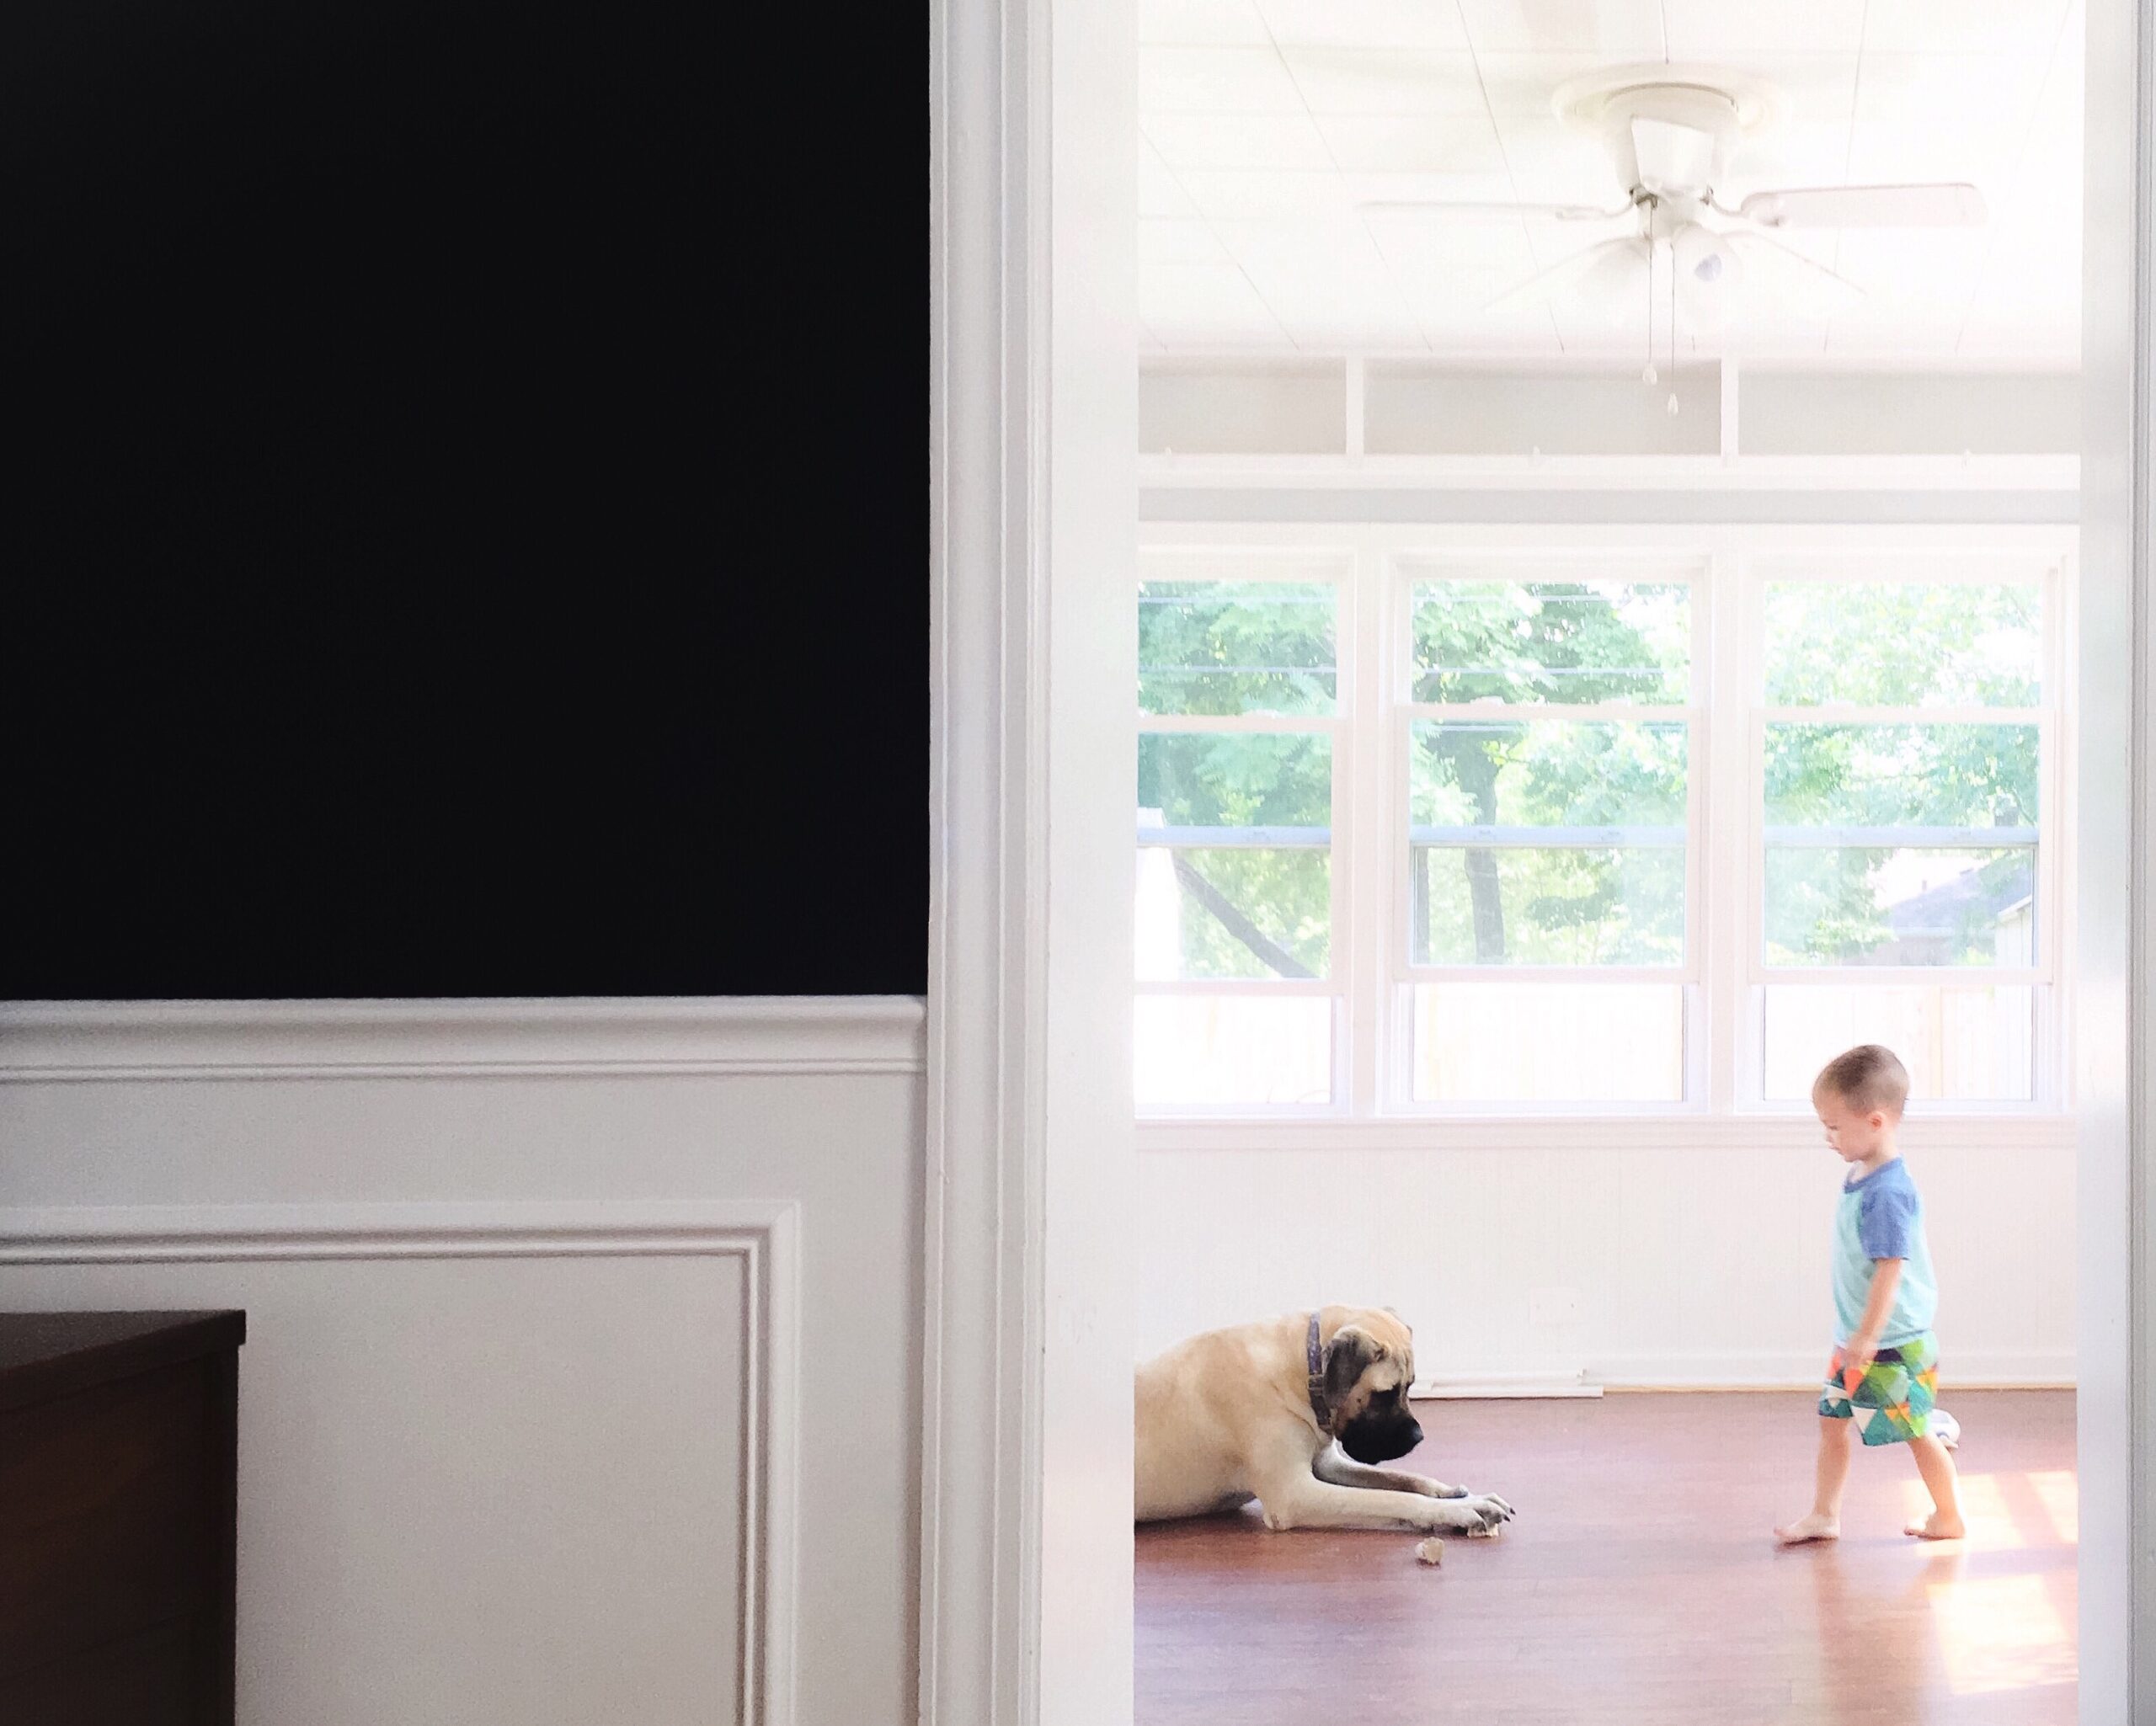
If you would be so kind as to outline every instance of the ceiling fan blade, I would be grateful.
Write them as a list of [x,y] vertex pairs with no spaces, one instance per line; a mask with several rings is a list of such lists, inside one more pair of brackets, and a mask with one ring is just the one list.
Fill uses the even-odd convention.
[[1967,183],[1910,185],[1869,185],[1760,191],[1744,198],[1737,213],[1749,221],[1768,228],[1936,227],[1982,225],[1988,213],[1980,189]]
[[1748,283],[1756,284],[1799,316],[1823,320],[1851,309],[1865,298],[1864,290],[1855,284],[1806,257],[1762,234],[1737,231],[1721,236],[1742,262]]
[[1492,221],[1524,219],[1567,221],[1606,221],[1630,216],[1635,207],[1630,201],[1612,210],[1575,205],[1481,202],[1439,200],[1380,200],[1360,203],[1358,209],[1367,214],[1426,216],[1443,220],[1465,221]]
[[1623,279],[1625,258],[1644,259],[1646,242],[1634,237],[1609,239],[1572,254],[1505,291],[1484,306],[1486,312],[1497,312],[1522,310],[1545,305],[1575,286],[1583,285],[1590,278]]

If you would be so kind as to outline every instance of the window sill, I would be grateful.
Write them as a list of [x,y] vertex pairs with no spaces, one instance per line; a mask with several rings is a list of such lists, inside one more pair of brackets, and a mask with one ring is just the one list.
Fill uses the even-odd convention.
[[[1806,1115],[1764,1113],[1726,1115],[1697,1113],[1546,1116],[1456,1115],[1380,1118],[1194,1117],[1139,1119],[1135,1142],[1140,1153],[1217,1151],[1467,1151],[1531,1149],[1626,1150],[1662,1149],[1780,1149],[1822,1148],[1821,1128]],[[2072,1151],[2078,1141],[2078,1122],[2069,1112],[2034,1109],[2015,1112],[1912,1112],[1903,1126],[1900,1143],[1908,1150],[2005,1149]]]

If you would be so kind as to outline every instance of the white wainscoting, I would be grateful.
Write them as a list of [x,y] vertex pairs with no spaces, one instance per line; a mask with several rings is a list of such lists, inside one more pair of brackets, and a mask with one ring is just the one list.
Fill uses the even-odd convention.
[[[1529,1376],[1623,1386],[1803,1385],[1821,1373],[1832,1339],[1828,1261],[1839,1166],[1812,1127],[1697,1123],[1653,1143],[1652,1129],[1586,1143],[1562,1131],[1388,1127],[1366,1145],[1347,1123],[1321,1148],[1324,1128],[1302,1127],[1299,1148],[1278,1148],[1261,1129],[1251,1144],[1200,1148],[1204,1133],[1187,1125],[1141,1129],[1137,1192],[1141,1356],[1195,1331],[1331,1300],[1394,1307],[1415,1327],[1418,1375],[1456,1382]],[[2071,1122],[2052,1120],[1913,1122],[1907,1155],[1924,1199],[1940,1282],[1942,1381],[1967,1384],[2066,1384],[2075,1379],[2075,1164]]]
[[477,1726],[699,1726],[728,1720],[786,1726],[906,1718],[915,1688],[922,1020],[917,1001],[382,1004],[0,1008],[0,1308],[244,1307],[249,1318],[241,1375],[240,1713],[249,1726],[374,1726],[384,1720]]

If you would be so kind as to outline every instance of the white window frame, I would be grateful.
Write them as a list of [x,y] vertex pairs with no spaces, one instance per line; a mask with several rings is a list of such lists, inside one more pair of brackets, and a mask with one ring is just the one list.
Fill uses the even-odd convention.
[[[1555,1142],[1592,1133],[1617,1143],[1711,1138],[1718,1124],[1742,1119],[1793,1143],[1817,1133],[1805,1105],[1764,1095],[1763,992],[1767,981],[1948,981],[1940,969],[1867,967],[1769,972],[1759,935],[1764,864],[1764,660],[1760,599],[1767,580],[1859,578],[1999,580],[2041,565],[2045,623],[2041,702],[2036,709],[1880,709],[1900,722],[2036,722],[2041,727],[2037,873],[2038,962],[2027,974],[1957,967],[1950,980],[2036,984],[2035,1096],[2025,1102],[1924,1103],[1924,1118],[1951,1117],[1965,1139],[1990,1121],[2020,1143],[2070,1142],[2073,1006],[2069,992],[2074,823],[2073,664],[2077,535],[2071,527],[1725,525],[1468,526],[1237,522],[1232,525],[1145,524],[1140,551],[1208,551],[1226,557],[1337,554],[1342,562],[1337,637],[1339,683],[1333,717],[1332,953],[1328,991],[1336,993],[1333,1105],[1145,1109],[1140,1142],[1150,1144],[1316,1144],[1349,1133],[1416,1144],[1446,1127]],[[1411,1095],[1412,988],[1439,978],[1495,981],[1490,967],[1413,967],[1407,963],[1408,727],[1412,720],[1467,711],[1412,701],[1408,623],[1412,585],[1440,573],[1577,578],[1591,561],[1616,578],[1692,583],[1691,700],[1684,706],[1535,706],[1539,719],[1681,719],[1688,727],[1686,962],[1673,967],[1518,967],[1508,979],[1673,983],[1684,988],[1685,1098],[1682,1102],[1556,1104],[1416,1102]],[[1310,721],[1252,720],[1166,722],[1191,729],[1315,729]],[[1719,864],[1734,835],[1747,864],[1735,879]],[[1141,985],[1190,993],[1282,985]],[[1808,720],[1857,717],[1858,709],[1803,709]]]

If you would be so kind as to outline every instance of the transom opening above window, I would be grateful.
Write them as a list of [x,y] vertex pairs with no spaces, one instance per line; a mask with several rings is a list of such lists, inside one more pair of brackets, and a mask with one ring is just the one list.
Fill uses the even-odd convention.
[[1921,1100],[1985,1108],[2060,1103],[2065,1056],[2053,954],[2060,936],[2062,577],[2071,541],[2002,547],[1973,531],[1922,547],[1842,543],[1805,554],[1785,534],[1598,548],[1525,529],[1454,546],[1423,531],[1235,530],[1215,541],[1173,530],[1145,550],[1138,590],[1137,1093],[1141,1113],[1348,1116],[1801,1106],[1819,1062],[1854,1041],[1888,1041],[1904,1056]]

